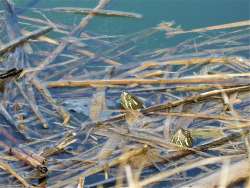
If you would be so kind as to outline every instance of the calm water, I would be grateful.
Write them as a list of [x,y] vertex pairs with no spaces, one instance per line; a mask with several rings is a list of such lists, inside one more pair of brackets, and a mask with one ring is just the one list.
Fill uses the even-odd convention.
[[[143,15],[143,19],[135,19],[112,17],[97,17],[86,27],[86,31],[102,35],[102,34],[109,35],[125,35],[144,30],[155,26],[164,21],[174,21],[184,29],[189,29],[209,26],[245,20],[250,18],[250,0],[169,0],[112,0],[106,8],[107,9],[123,11],[135,12]],[[16,5],[20,7],[24,7],[27,5],[31,5],[34,7],[44,8],[57,7],[86,7],[91,8],[95,7],[98,2],[97,0],[55,0],[51,1],[45,0],[15,0]],[[81,17],[83,16],[59,13],[53,13],[47,14],[52,20],[71,25],[74,24],[78,24]],[[145,48],[151,48],[152,46],[159,47],[165,46],[167,44],[162,44],[162,36],[158,36],[149,42],[144,42]],[[22,14],[37,16],[37,14],[31,14],[30,11],[26,11]],[[170,41],[169,45],[174,45],[178,42],[178,38],[174,41]]]
[[[235,22],[250,19],[250,0],[169,0],[112,0],[105,9],[133,12],[143,15],[143,19],[138,19],[96,16],[84,30],[99,35],[105,35],[118,36],[122,35],[126,36],[134,33],[143,31],[156,26],[162,22],[174,21],[184,29],[191,29]],[[75,7],[92,8],[96,6],[98,2],[97,0],[18,0],[14,0],[17,9],[17,13],[29,16],[43,18],[38,14],[33,12],[28,8],[32,7],[41,8],[64,7]],[[192,35],[177,36],[175,39],[166,39],[164,33],[162,32],[142,42],[141,47],[147,50],[172,46],[174,46]],[[46,16],[55,22],[71,25],[77,25],[83,16],[81,15],[77,15],[51,12],[49,13],[46,12]],[[217,35],[215,34],[224,31],[213,31],[211,35]],[[54,35],[50,33],[54,37],[60,37]],[[126,63],[128,61],[121,61]]]

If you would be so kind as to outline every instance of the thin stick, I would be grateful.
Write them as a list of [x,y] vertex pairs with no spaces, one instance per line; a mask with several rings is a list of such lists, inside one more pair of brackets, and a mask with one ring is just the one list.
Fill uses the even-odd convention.
[[[56,40],[51,38],[50,38],[46,36],[41,36],[37,37],[37,40],[44,42],[46,42],[50,44],[57,45],[60,43]],[[22,31],[21,29],[21,33],[24,35],[32,34],[32,32],[28,31],[23,29]]]
[[[189,30],[186,31],[180,30],[166,33],[169,35],[174,35],[188,33],[206,32],[208,31],[217,30],[233,28],[239,27],[250,26],[250,20],[244,20],[246,21],[242,21],[231,23],[225,24],[212,26],[201,28]],[[164,23],[158,28],[163,29],[165,29],[164,24]]]
[[55,81],[47,82],[47,88],[68,87],[95,87],[99,85],[103,86],[112,85],[122,85],[141,84],[145,85],[162,84],[183,84],[210,83],[216,83],[220,82],[233,81],[233,79],[242,78],[246,78],[250,77],[250,72],[245,73],[225,74],[206,75],[202,75],[192,76],[182,78],[172,79],[123,79],[101,80],[84,80],[80,81],[76,80],[60,81]]
[[146,109],[144,109],[143,108],[142,113],[147,113],[160,110],[164,110],[169,109],[173,107],[180,106],[178,105],[184,104],[201,101],[209,98],[210,97],[220,94],[224,92],[227,93],[231,93],[236,92],[249,90],[250,89],[250,85],[247,86],[237,87],[235,87],[231,88],[214,90],[203,93],[196,95],[184,98],[185,99],[175,100],[177,101],[168,102],[164,104],[160,105],[152,106]]
[[236,118],[228,116],[222,115],[211,115],[199,113],[186,113],[180,112],[182,113],[174,112],[152,112],[153,116],[154,114],[158,115],[171,116],[188,117],[196,118],[201,119],[209,119],[218,120],[235,121],[246,122],[250,122],[250,119]]
[[200,64],[211,63],[230,63],[229,59],[230,60],[237,57],[233,57],[228,56],[230,57],[212,57],[206,58],[208,57],[192,58],[182,59],[176,60],[158,61],[148,61],[144,62],[142,66],[145,64],[150,64],[150,62],[153,66],[155,62],[155,65],[188,65]]
[[54,28],[53,30],[57,32],[65,34],[70,34],[66,31],[64,30],[68,29],[67,27],[59,24],[53,23],[53,24],[51,23],[38,18],[33,18],[22,15],[18,15],[18,17],[24,20],[29,21],[40,24],[46,25]]
[[102,9],[96,10],[88,8],[84,8],[66,7],[57,7],[55,8],[44,9],[42,10],[51,11],[64,12],[68,13],[81,14],[88,14],[92,13],[97,15],[106,16],[114,16],[125,17],[138,18],[142,18],[142,15],[135,13],[119,11],[109,10],[104,10]]
[[116,61],[105,57],[101,57],[99,56],[95,53],[85,49],[84,50],[82,49],[77,49],[75,50],[78,54],[79,53],[82,55],[92,58],[92,59],[97,58],[101,60],[102,61],[103,61],[108,64],[116,66],[119,65],[120,65],[122,64]]
[[24,187],[29,188],[33,187],[33,186],[29,184],[26,180],[19,175],[17,173],[10,165],[1,160],[0,161],[0,168],[9,173],[17,179]]
[[37,30],[27,35],[22,36],[14,40],[13,40],[0,48],[0,55],[4,55],[3,54],[24,43],[25,42],[26,42],[30,39],[34,39],[52,30],[52,27],[44,27],[42,28]]
[[[9,149],[8,153],[18,159],[25,162],[26,163],[30,165],[36,169],[40,170],[38,171],[44,174],[47,173],[48,170],[46,166],[39,161],[32,157],[32,155],[32,153],[30,153],[28,154],[20,150],[16,148],[9,147]],[[40,158],[38,159],[41,159],[41,155]],[[42,160],[45,161],[45,160],[46,159]],[[29,154],[30,154],[31,154],[30,156]]]
[[76,134],[71,132],[71,133],[68,134],[63,138],[56,143],[56,144],[49,148],[47,148],[42,152],[41,156],[45,157],[46,158],[50,156],[54,155],[61,152],[68,146],[74,143],[75,141],[76,143],[76,137],[75,139]]

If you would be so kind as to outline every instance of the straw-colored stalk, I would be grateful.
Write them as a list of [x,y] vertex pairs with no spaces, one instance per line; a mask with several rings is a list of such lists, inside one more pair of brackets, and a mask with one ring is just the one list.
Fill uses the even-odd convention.
[[48,82],[47,85],[48,88],[65,87],[95,87],[99,85],[103,86],[116,85],[123,85],[140,84],[144,85],[165,84],[189,84],[194,83],[192,84],[199,83],[216,83],[220,82],[233,81],[233,79],[240,78],[246,78],[250,77],[250,72],[245,72],[247,73],[224,74],[204,75],[202,75],[190,76],[182,78],[172,79],[122,79],[100,80],[80,80],[82,81],[77,80],[55,81]]
[[[174,35],[190,33],[197,33],[210,31],[217,30],[228,29],[240,27],[250,26],[250,20],[245,20],[243,21],[236,22],[225,24],[212,26],[200,28],[190,30],[184,31],[186,30],[180,30],[169,32],[167,32],[167,35]],[[169,26],[165,27],[164,23],[162,23],[159,27],[159,29],[163,29],[167,31],[169,30]]]

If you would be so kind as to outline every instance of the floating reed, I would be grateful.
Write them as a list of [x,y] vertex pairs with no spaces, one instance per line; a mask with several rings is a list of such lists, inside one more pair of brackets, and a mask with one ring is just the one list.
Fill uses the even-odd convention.
[[211,83],[215,83],[230,82],[237,78],[246,78],[250,77],[250,73],[246,72],[248,73],[225,74],[203,75],[198,75],[175,79],[123,79],[101,80],[87,80],[79,81],[75,80],[47,82],[47,88],[64,87],[92,87],[101,86],[118,85],[122,85],[141,84],[145,85],[162,84],[184,84]]
[[57,7],[55,8],[44,9],[42,10],[49,11],[53,11],[66,13],[81,14],[93,14],[103,16],[110,16],[125,17],[138,18],[142,18],[142,15],[135,13],[119,11],[109,10],[101,10],[103,9],[96,10],[88,8],[84,8],[66,7]]

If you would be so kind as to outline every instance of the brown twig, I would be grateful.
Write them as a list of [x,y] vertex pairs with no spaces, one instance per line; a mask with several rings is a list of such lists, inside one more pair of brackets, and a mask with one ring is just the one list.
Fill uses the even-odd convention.
[[24,187],[29,188],[33,188],[33,186],[28,183],[24,178],[17,174],[17,172],[8,164],[1,160],[0,161],[0,168],[9,173],[17,179]]
[[[195,33],[211,31],[216,30],[226,29],[239,27],[250,26],[250,20],[244,20],[246,21],[242,21],[231,23],[225,24],[212,26],[201,28],[184,31],[186,30],[180,30],[166,33],[169,35],[173,35],[189,33]],[[160,25],[159,29],[164,29],[165,27],[164,28],[164,23]]]
[[186,113],[180,112],[182,113],[174,112],[151,112],[153,113],[149,113],[151,114],[167,116],[173,116],[184,117],[188,117],[200,119],[205,119],[220,120],[233,121],[246,122],[250,122],[250,118],[248,121],[248,119],[240,118],[235,118],[230,116],[222,115],[211,115],[199,113]]
[[174,79],[126,79],[98,80],[87,80],[77,81],[73,80],[63,81],[55,81],[47,82],[47,87],[49,88],[64,87],[94,87],[98,86],[119,85],[123,85],[140,84],[144,85],[163,84],[187,84],[206,83],[210,83],[229,82],[234,80],[232,79],[242,78],[246,78],[250,77],[250,73],[236,73],[234,74],[227,74],[205,75],[200,75]]
[[[46,166],[43,164],[47,160],[41,156],[37,157],[39,156],[30,152],[28,154],[16,148],[11,148],[10,146],[8,153],[18,159],[25,162],[26,163],[30,165],[36,169],[38,169],[42,174],[46,174],[48,170]],[[44,162],[42,163],[40,162]]]
[[36,169],[38,169],[42,174],[46,174],[48,170],[46,166],[45,166],[47,163],[47,159],[46,159],[40,155],[34,153],[30,151],[26,151],[23,149],[21,150],[17,148],[11,147],[3,142],[0,141],[0,146],[4,148],[7,152],[8,154],[13,156],[17,159],[26,163],[27,164],[28,164]]

